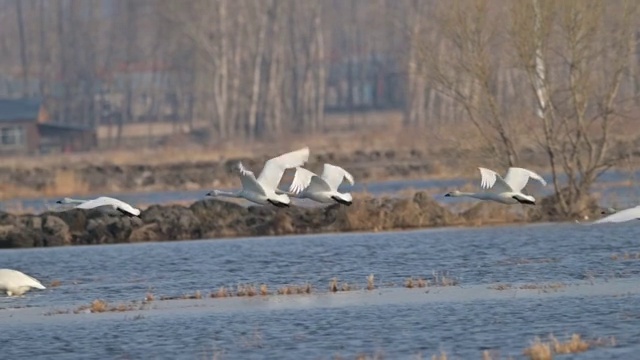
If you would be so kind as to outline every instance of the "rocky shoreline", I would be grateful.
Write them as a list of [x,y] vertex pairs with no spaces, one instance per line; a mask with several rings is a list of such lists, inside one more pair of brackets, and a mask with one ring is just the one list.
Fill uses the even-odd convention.
[[479,203],[457,215],[437,202],[425,192],[417,192],[410,198],[377,198],[363,197],[355,198],[352,206],[333,205],[326,207],[301,207],[279,208],[260,206],[245,207],[234,203],[211,199],[197,201],[189,206],[175,205],[154,205],[144,210],[139,217],[114,216],[95,210],[90,211],[75,209],[59,212],[19,215],[0,212],[0,248],[18,248],[81,245],[224,238],[235,237],[365,231],[379,231],[450,226],[469,226],[557,220],[549,218],[552,213],[545,199],[536,207],[523,207],[524,211],[515,212],[513,207],[489,203]]

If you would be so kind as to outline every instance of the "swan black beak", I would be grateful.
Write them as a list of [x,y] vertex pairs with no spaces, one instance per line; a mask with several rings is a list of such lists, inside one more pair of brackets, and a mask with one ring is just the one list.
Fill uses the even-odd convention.
[[63,201],[59,200],[55,202],[58,204],[62,204],[62,202]]
[[451,196],[450,193],[448,193],[444,195],[446,197],[450,197]]

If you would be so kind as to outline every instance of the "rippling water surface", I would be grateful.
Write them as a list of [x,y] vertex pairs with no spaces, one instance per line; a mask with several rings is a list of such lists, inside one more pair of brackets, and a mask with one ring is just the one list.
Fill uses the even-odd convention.
[[[337,354],[353,357],[356,353],[381,351],[389,358],[409,358],[420,353],[426,358],[443,350],[455,358],[479,360],[483,349],[492,349],[517,358],[535,336],[582,334],[587,337],[616,336],[618,346],[598,348],[576,356],[583,359],[632,358],[640,349],[640,260],[612,259],[612,253],[640,253],[640,224],[633,222],[619,225],[587,226],[576,224],[555,224],[469,229],[440,229],[404,232],[339,234],[80,247],[0,250],[0,267],[15,268],[40,279],[46,285],[57,279],[62,285],[42,291],[32,291],[22,298],[0,297],[0,340],[3,358],[142,358],[147,359],[250,358],[332,358]],[[235,287],[239,283],[267,283],[271,290],[286,284],[299,284],[310,282],[315,292],[309,295],[222,299],[154,301],[143,310],[98,314],[52,314],[77,307],[98,298],[117,303],[143,300],[146,293],[175,296],[200,290],[204,296],[221,286]],[[401,286],[407,277],[431,277],[434,272],[458,279],[459,286],[405,289]],[[368,274],[374,274],[379,289],[330,294],[326,291],[332,278],[364,288]],[[564,283],[562,288],[550,290],[497,290],[488,288],[499,282],[511,285]]]

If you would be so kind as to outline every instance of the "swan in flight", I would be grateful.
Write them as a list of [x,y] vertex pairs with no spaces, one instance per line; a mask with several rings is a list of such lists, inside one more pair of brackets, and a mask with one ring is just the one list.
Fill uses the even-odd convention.
[[591,224],[610,223],[615,223],[624,222],[632,220],[640,219],[640,206],[635,206],[637,207],[629,208],[624,210],[618,211],[614,209],[609,208],[601,212],[601,214],[611,214],[594,222]]
[[545,180],[539,175],[527,169],[515,167],[511,167],[504,178],[492,170],[480,167],[479,168],[481,175],[481,187],[484,191],[475,193],[463,192],[455,190],[444,195],[448,197],[460,197],[464,196],[484,200],[489,200],[505,204],[524,204],[535,205],[535,197],[521,193],[530,178],[537,180],[543,185],[547,184]]
[[289,188],[288,194],[300,198],[307,198],[322,203],[337,203],[349,206],[352,204],[352,197],[350,193],[342,193],[338,192],[339,185],[345,180],[352,185],[354,184],[354,179],[352,175],[341,167],[329,164],[324,164],[323,172],[321,176],[301,167],[297,167],[293,180]]
[[129,204],[117,199],[109,197],[100,197],[90,200],[80,200],[67,197],[56,202],[59,204],[77,204],[75,208],[88,210],[90,209],[111,210],[115,210],[128,216],[140,216],[140,210],[134,207]]
[[217,197],[217,196],[237,198],[242,198],[261,205],[271,204],[277,207],[288,207],[291,201],[288,195],[277,190],[277,187],[286,169],[299,167],[308,161],[310,148],[306,147],[301,149],[287,153],[271,159],[266,162],[259,176],[256,178],[253,172],[247,169],[239,161],[236,167],[238,171],[242,186],[241,190],[233,192],[229,192],[220,190],[214,190],[208,193],[207,196]]
[[8,296],[21,296],[32,288],[43,290],[47,288],[41,284],[38,280],[19,271],[10,269],[0,269],[0,291],[5,291]]

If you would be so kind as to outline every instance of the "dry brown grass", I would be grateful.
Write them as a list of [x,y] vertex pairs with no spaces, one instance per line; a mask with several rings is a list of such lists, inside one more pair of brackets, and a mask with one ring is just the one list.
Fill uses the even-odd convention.
[[611,259],[614,260],[626,261],[629,260],[640,260],[640,252],[633,253],[626,252],[619,254],[615,253],[611,255]]
[[507,284],[499,283],[489,286],[488,288],[492,290],[499,290],[497,291],[509,290],[513,288],[511,284]]
[[374,276],[375,275],[371,274],[367,277],[367,290],[374,290],[375,288]]
[[251,297],[257,295],[257,292],[255,286],[251,285],[247,285],[239,284],[236,291],[236,296],[240,297],[244,296]]
[[347,291],[351,291],[359,289],[356,285],[347,283],[347,282],[340,283],[337,278],[333,278],[330,282],[329,287],[329,291],[334,293],[340,291],[344,292]]
[[609,346],[616,346],[616,341],[614,337],[606,338],[599,338],[591,340],[585,340],[578,334],[573,333],[569,339],[563,342],[552,335],[550,335],[548,341],[541,341],[538,337],[533,341],[530,346],[524,349],[523,354],[527,356],[532,360],[552,360],[554,354],[571,354],[584,352],[594,347]]
[[228,297],[232,296],[226,288],[227,287],[221,286],[223,287],[219,287],[217,291],[213,292],[211,292],[210,297],[213,298],[221,298]]
[[523,354],[528,357],[532,360],[551,360],[553,357],[550,343],[540,341],[540,339],[536,338],[529,347],[524,349]]
[[181,298],[184,299],[202,299],[201,291],[197,290],[192,294],[183,294]]
[[115,305],[111,305],[104,300],[100,299],[96,299],[88,305],[83,305],[72,311],[76,314],[85,313],[93,313],[116,312],[124,312],[128,311],[141,310],[143,306],[140,306],[134,303],[122,303]]
[[305,294],[309,294],[312,292],[312,288],[311,284],[307,283],[306,284],[298,285],[286,285],[279,288],[278,287],[277,294],[280,295],[284,295]]
[[153,293],[149,292],[147,292],[145,296],[145,301],[150,302],[155,300],[155,297]]
[[525,290],[537,290],[540,292],[556,292],[566,287],[566,284],[561,282],[557,282],[553,283],[546,283],[548,284],[540,283],[533,283],[521,285],[517,288]]
[[433,276],[432,280],[428,283],[428,285],[433,286],[455,286],[459,285],[459,280],[455,277],[450,275],[446,272],[433,272],[432,276]]
[[333,278],[330,282],[329,287],[329,291],[332,292],[337,292],[338,290],[338,282],[337,278]]
[[419,278],[415,279],[412,277],[405,279],[404,286],[407,288],[423,288],[428,286],[429,285],[429,281],[422,278]]
[[262,284],[261,286],[260,284],[260,294],[261,296],[265,296],[269,295],[269,293],[268,288],[266,284]]
[[446,352],[442,351],[438,354],[432,355],[431,359],[434,360],[447,360],[448,358]]

